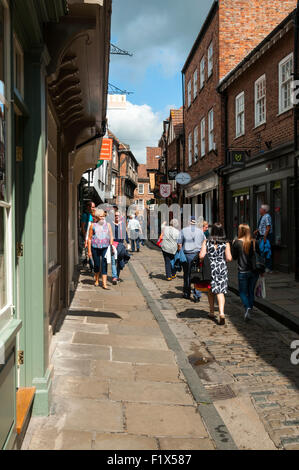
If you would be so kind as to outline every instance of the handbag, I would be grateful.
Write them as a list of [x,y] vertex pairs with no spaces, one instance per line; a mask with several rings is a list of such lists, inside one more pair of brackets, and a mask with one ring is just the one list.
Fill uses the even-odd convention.
[[255,296],[261,298],[265,299],[266,297],[266,292],[265,279],[263,276],[259,276],[259,278],[256,285],[255,290]]
[[259,273],[259,274],[263,274],[265,271],[265,258],[256,252],[255,246],[255,242],[253,242],[253,254],[251,258],[252,270]]
[[158,247],[161,247],[163,239],[163,234],[162,232],[156,244]]

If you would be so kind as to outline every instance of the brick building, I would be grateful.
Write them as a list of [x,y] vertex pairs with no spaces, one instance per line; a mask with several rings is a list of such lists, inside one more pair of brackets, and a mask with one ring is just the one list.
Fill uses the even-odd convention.
[[134,194],[134,200],[138,210],[141,211],[145,209],[149,209],[154,206],[155,202],[154,188],[151,187],[150,178],[151,173],[155,174],[158,170],[159,166],[159,160],[161,156],[161,149],[157,147],[146,147],[146,164],[139,164],[138,169],[138,182],[137,187]]
[[294,269],[294,249],[295,239],[293,231],[294,221],[293,212],[294,190],[293,186],[294,164],[294,114],[291,98],[291,86],[294,58],[294,11],[288,16],[222,80],[219,88],[227,104],[225,112],[227,116],[226,140],[227,160],[223,171],[226,191],[226,224],[229,237],[235,237],[239,223],[248,223],[253,229],[257,228],[260,204],[269,203],[273,222],[274,236],[274,266],[280,270],[287,271]]
[[191,203],[193,207],[195,203],[203,204],[204,216],[210,223],[219,219],[224,223],[224,189],[221,174],[221,170],[225,162],[225,106],[224,97],[218,93],[217,88],[220,81],[290,13],[296,6],[297,1],[265,0],[254,1],[242,0],[219,0],[214,2],[185,63],[182,71],[185,83],[184,104],[185,148],[185,164],[186,172],[190,173],[191,181],[185,188],[185,194],[186,202]]

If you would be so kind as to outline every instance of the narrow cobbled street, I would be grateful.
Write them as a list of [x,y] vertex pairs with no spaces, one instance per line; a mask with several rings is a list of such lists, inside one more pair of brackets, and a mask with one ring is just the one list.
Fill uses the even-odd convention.
[[244,324],[239,298],[229,293],[226,307],[227,321],[225,326],[220,326],[207,318],[208,306],[206,295],[198,305],[182,298],[182,275],[172,282],[165,281],[162,253],[149,243],[140,253],[135,253],[122,276],[122,282],[108,291],[94,287],[91,274],[82,269],[70,309],[62,320],[59,331],[52,339],[52,362],[54,366],[53,397],[50,417],[32,417],[22,449],[107,449],[111,450],[232,449],[297,449],[299,445],[299,368],[290,364],[290,344],[298,336],[257,310],[251,322]]

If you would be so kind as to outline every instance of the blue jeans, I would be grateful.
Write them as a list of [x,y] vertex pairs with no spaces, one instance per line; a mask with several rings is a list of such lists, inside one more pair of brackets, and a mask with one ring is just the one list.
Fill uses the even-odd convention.
[[251,272],[240,272],[238,273],[239,287],[239,294],[243,304],[246,310],[249,308],[251,309],[253,308],[254,300],[254,293],[256,284],[259,276],[257,273]]
[[119,277],[118,269],[118,265],[117,260],[116,261],[114,255],[112,255],[111,258],[111,266],[113,280],[114,279]]
[[189,296],[190,296],[191,292],[191,286],[190,282],[191,274],[191,269],[192,261],[196,258],[198,258],[198,251],[197,253],[193,253],[191,254],[185,253],[186,258],[188,262],[181,264],[183,265],[184,277],[184,282],[183,293]]
[[136,246],[138,251],[140,248],[140,241],[139,236],[137,239],[133,239],[129,240],[131,241],[131,246],[132,252],[135,252],[135,240],[136,242]]
[[172,269],[171,260],[173,260],[175,255],[162,251],[164,259],[165,265],[166,277],[169,278],[170,278],[176,274],[176,270],[177,269],[173,268]]
[[105,257],[108,247],[104,248],[98,248],[92,247],[92,255],[94,263],[94,273],[99,273],[101,266],[101,271],[102,275],[107,275],[107,261]]

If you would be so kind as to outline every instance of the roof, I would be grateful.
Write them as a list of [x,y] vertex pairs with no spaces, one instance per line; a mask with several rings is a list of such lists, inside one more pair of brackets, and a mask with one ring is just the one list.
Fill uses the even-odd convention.
[[146,165],[148,170],[157,169],[158,169],[159,165],[159,158],[155,158],[158,156],[161,156],[162,154],[162,149],[159,147],[146,147],[146,161],[147,161]]
[[138,168],[138,179],[148,179],[147,169],[147,165],[145,164],[140,164]]
[[185,63],[182,70],[182,73],[185,74],[186,70],[192,59],[202,39],[208,28],[216,13],[218,9],[218,0],[214,0],[214,1],[203,25],[191,50]]
[[[268,36],[261,41],[237,66],[226,75],[220,82],[218,86],[218,90],[223,91],[229,86],[230,82],[234,80],[239,74],[237,75],[238,71],[242,72],[242,68],[248,63],[248,67],[250,60],[255,61],[272,46],[267,43],[270,43],[273,38],[279,33],[280,33],[283,28],[287,26],[290,21],[293,21],[293,17],[295,16],[296,10],[295,8],[276,28],[274,28]],[[267,45],[269,47],[263,47]]]

